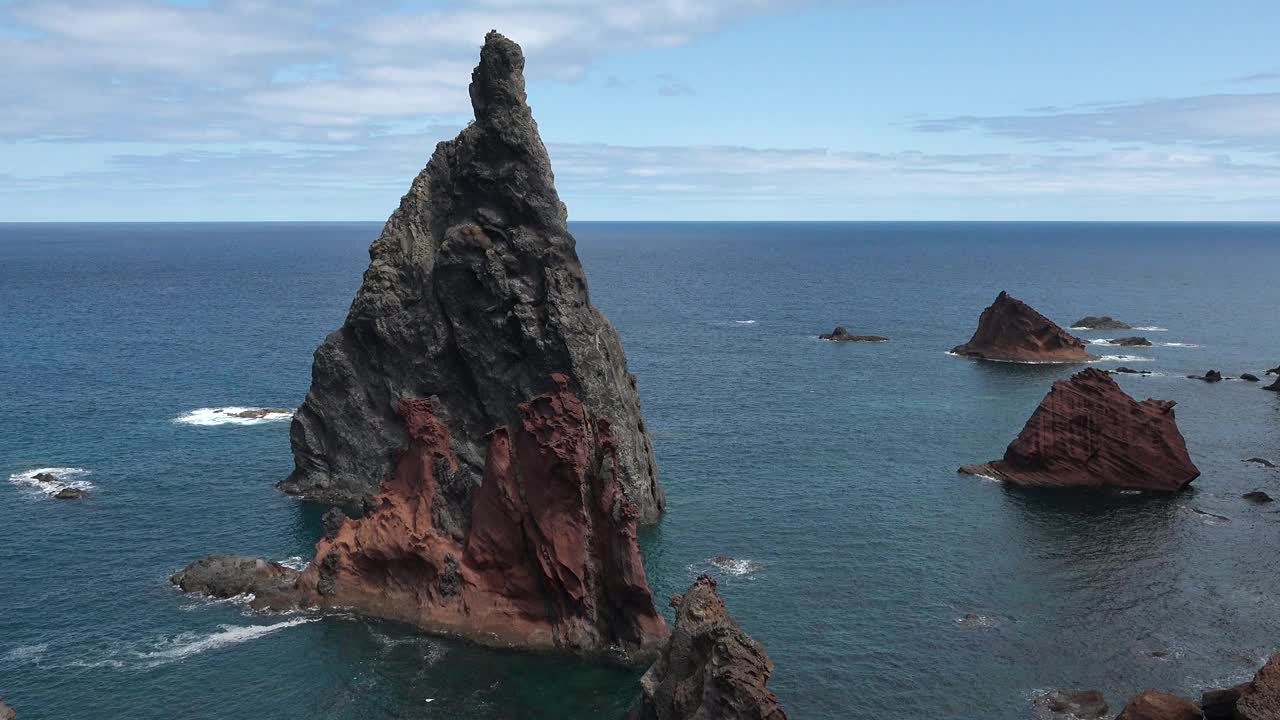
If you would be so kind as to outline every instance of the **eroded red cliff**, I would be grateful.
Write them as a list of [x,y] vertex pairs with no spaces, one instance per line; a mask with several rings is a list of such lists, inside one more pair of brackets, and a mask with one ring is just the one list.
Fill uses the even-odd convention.
[[297,581],[300,604],[342,607],[496,645],[561,649],[584,653],[618,652],[637,659],[654,653],[668,633],[647,585],[636,536],[637,509],[621,489],[615,443],[607,420],[591,417],[562,374],[553,374],[554,389],[519,406],[520,424],[492,431],[482,483],[472,494],[470,522],[463,538],[439,529],[433,515],[437,495],[459,469],[450,447],[450,430],[428,399],[406,399],[399,402],[410,440],[391,478],[382,484],[371,511],[360,519],[347,519],[317,545],[315,559]]
[[1107,373],[1090,367],[1067,380],[1056,381],[1016,439],[1009,445],[1003,459],[979,465],[963,466],[961,472],[992,477],[1021,485],[1057,487],[1072,486],[1174,491],[1182,489],[1200,474],[1189,455],[1173,414],[1174,402],[1150,399],[1138,402],[1125,393]]
[[982,359],[1015,362],[1053,363],[1082,362],[1097,358],[1087,352],[1084,342],[1068,333],[1025,303],[1002,291],[991,305],[982,312],[976,331],[967,343],[953,348],[952,353]]

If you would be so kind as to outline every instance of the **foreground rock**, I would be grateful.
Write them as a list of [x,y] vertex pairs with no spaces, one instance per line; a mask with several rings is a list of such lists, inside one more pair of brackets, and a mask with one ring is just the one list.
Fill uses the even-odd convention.
[[1202,714],[1199,705],[1194,701],[1174,695],[1154,690],[1147,690],[1130,699],[1116,720],[1202,720]]
[[484,472],[489,430],[522,422],[517,405],[552,389],[550,374],[563,373],[591,416],[610,421],[619,481],[644,524],[657,521],[664,502],[633,376],[629,374],[617,332],[591,303],[585,277],[566,223],[566,209],[555,190],[550,162],[526,100],[521,49],[501,34],[488,34],[469,88],[475,119],[455,140],[441,143],[370,248],[370,263],[345,322],[316,350],[310,391],[292,420],[291,441],[296,468],[280,486],[287,492],[340,504],[356,505],[391,473],[397,452],[406,445],[406,427],[395,411],[400,397],[435,397],[436,412],[449,423],[457,466],[441,486],[435,527],[459,540],[467,535],[465,509]]
[[1252,680],[1229,690],[1228,693],[1235,692],[1234,720],[1280,720],[1280,653],[1272,656],[1267,663],[1257,672]]
[[255,601],[260,605],[269,605],[273,600],[284,605],[292,605],[295,586],[300,573],[281,564],[245,556],[225,554],[219,554],[206,557],[191,564],[171,577],[170,581],[184,591],[222,598],[228,598],[250,593],[255,595]]
[[1147,338],[1134,336],[1135,337],[1126,337],[1109,340],[1108,344],[1115,346],[1138,347],[1149,347],[1153,345]]
[[1069,690],[1053,690],[1038,697],[1033,701],[1032,720],[1100,720],[1107,717],[1109,708],[1101,692],[1094,690],[1077,691]]
[[1097,359],[1085,350],[1085,343],[1068,333],[1021,301],[1002,291],[992,305],[985,309],[980,317],[977,330],[968,342],[952,349],[955,354],[982,359],[1018,362],[1051,363],[1082,362]]
[[0,720],[15,720],[16,714],[12,707],[11,707],[0,700]]
[[1187,375],[1187,379],[1201,380],[1207,383],[1214,383],[1219,382],[1225,379],[1219,371],[1215,370],[1209,370],[1202,376]]
[[1090,368],[1054,385],[1000,460],[959,468],[962,473],[987,476],[1019,485],[1049,487],[1102,487],[1176,492],[1183,488],[1201,474],[1190,458],[1174,417],[1174,402],[1148,399],[1139,403],[1125,393],[1106,372]]
[[665,623],[653,604],[636,538],[638,511],[621,487],[617,446],[609,421],[593,416],[569,388],[568,376],[554,375],[556,390],[519,405],[520,422],[491,431],[482,485],[472,496],[465,519],[466,534],[459,540],[441,522],[445,493],[462,469],[448,426],[430,399],[401,399],[400,408],[411,443],[361,519],[327,512],[313,562],[300,574],[274,564],[233,556],[216,556],[194,564],[173,578],[180,587],[219,596],[254,592],[255,606],[282,609],[295,607],[344,608],[495,646],[562,650],[580,654],[605,654],[627,663],[651,660],[667,635]]
[[673,597],[671,604],[676,610],[674,628],[670,640],[657,660],[641,679],[641,697],[638,707],[628,716],[630,720],[785,720],[787,714],[778,706],[777,697],[765,687],[774,667],[763,648],[742,630],[726,608],[713,579],[704,575],[698,578],[685,594]]
[[844,326],[837,326],[831,333],[819,334],[819,339],[827,340],[837,342],[887,342],[889,338],[880,336],[868,335],[851,335]]
[[1117,330],[1134,329],[1130,324],[1117,320],[1109,316],[1087,316],[1071,324],[1071,328],[1075,328],[1095,330]]

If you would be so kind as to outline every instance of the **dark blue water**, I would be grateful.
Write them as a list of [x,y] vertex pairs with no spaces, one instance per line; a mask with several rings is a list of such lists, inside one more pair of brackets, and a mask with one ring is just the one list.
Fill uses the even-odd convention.
[[[798,720],[877,717],[959,720],[1022,718],[1035,690],[1062,686],[1101,687],[1114,702],[1147,685],[1185,692],[1251,673],[1280,636],[1280,514],[1238,498],[1258,486],[1280,495],[1280,474],[1240,462],[1256,454],[1280,461],[1280,397],[1239,381],[1207,386],[1181,377],[1216,367],[1231,376],[1280,364],[1279,224],[591,224],[574,225],[595,300],[621,331],[654,437],[670,505],[661,526],[644,534],[648,574],[662,605],[701,572],[713,572],[743,627],[766,645],[777,666],[772,685]],[[635,673],[470,647],[359,619],[252,614],[239,605],[201,602],[170,590],[165,577],[186,562],[214,550],[307,560],[323,509],[277,494],[272,485],[290,470],[286,421],[201,426],[177,421],[204,407],[297,405],[307,388],[312,350],[344,318],[377,224],[0,225],[0,690],[25,718],[602,718],[619,717],[633,695]],[[1029,494],[954,473],[958,464],[997,458],[1063,367],[976,363],[944,354],[971,334],[978,314],[1004,288],[1064,324],[1084,314],[1111,314],[1149,328],[1155,348],[1094,348],[1160,375],[1118,379],[1134,396],[1171,398],[1202,476],[1193,492],[1171,498]],[[37,468],[79,468],[93,488],[83,502],[57,502],[19,478]],[[880,345],[832,345],[813,338],[837,324],[894,339]],[[737,576],[708,563],[719,554],[751,561],[753,570]]]

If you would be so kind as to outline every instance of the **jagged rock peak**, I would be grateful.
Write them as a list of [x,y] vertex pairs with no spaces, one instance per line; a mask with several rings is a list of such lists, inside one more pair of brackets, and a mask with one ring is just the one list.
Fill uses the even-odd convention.
[[617,448],[620,482],[645,524],[655,523],[664,505],[651,444],[642,419],[635,378],[628,373],[618,333],[591,303],[586,280],[566,223],[567,213],[555,189],[550,162],[525,98],[522,52],[517,44],[493,31],[486,38],[469,90],[477,119],[452,140],[440,144],[370,248],[370,263],[343,327],[328,336],[316,352],[311,387],[290,428],[296,469],[280,486],[287,492],[337,504],[356,505],[390,475],[398,454],[409,442],[397,405],[401,397],[435,397],[435,411],[449,426],[459,469],[441,489],[439,526],[460,540],[465,534],[470,496],[481,481],[490,430],[519,422],[518,405],[552,389],[547,378],[560,372],[594,417],[609,421]]

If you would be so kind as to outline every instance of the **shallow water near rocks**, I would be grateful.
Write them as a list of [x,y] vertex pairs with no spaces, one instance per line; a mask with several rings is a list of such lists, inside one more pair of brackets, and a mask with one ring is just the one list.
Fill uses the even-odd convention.
[[[659,607],[701,573],[713,574],[743,628],[764,643],[777,666],[772,685],[793,718],[1021,719],[1036,691],[1054,687],[1099,687],[1114,704],[1146,686],[1188,693],[1247,676],[1280,644],[1280,514],[1239,497],[1251,489],[1280,490],[1280,473],[1242,459],[1280,459],[1280,396],[1243,381],[1206,384],[1184,378],[1211,369],[1259,374],[1280,362],[1279,224],[708,223],[670,224],[577,223],[574,230],[595,301],[619,329],[641,392],[669,501],[668,515],[641,538]],[[218,408],[296,408],[308,386],[311,352],[343,319],[379,225],[355,224],[0,225],[0,418],[0,528],[0,691],[24,718],[619,718],[634,696],[637,671],[593,667],[569,660],[487,650],[353,617],[255,614],[238,602],[208,602],[174,592],[165,578],[185,562],[215,550],[307,560],[325,508],[283,497],[271,486],[289,472],[288,421],[182,423]],[[1116,377],[1131,395],[1172,399],[1202,478],[1177,497],[1029,493],[954,473],[958,465],[998,458],[1052,382],[1080,367],[983,363],[945,354],[972,334],[979,313],[1003,288],[1064,325],[1084,315],[1111,315],[1156,335],[1151,348],[1127,348],[1096,367],[1139,362],[1156,375]],[[21,477],[41,468],[79,468],[93,487],[82,501],[57,502]],[[815,337],[837,325],[892,338],[887,344],[826,344]],[[1074,331],[1087,340],[1135,333]]]

